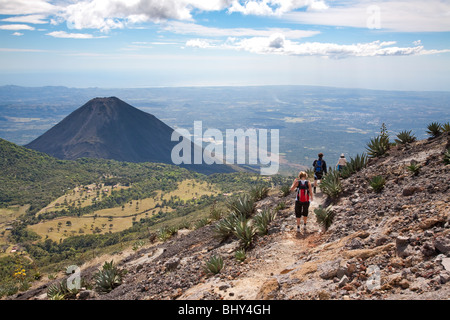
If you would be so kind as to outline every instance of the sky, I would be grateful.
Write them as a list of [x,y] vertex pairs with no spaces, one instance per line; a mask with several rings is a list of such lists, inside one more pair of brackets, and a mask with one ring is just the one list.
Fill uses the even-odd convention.
[[396,0],[392,1],[318,0],[56,0],[0,0],[0,85],[90,87],[115,88],[185,86],[309,85],[388,90],[403,90],[450,91],[450,1],[438,1]]

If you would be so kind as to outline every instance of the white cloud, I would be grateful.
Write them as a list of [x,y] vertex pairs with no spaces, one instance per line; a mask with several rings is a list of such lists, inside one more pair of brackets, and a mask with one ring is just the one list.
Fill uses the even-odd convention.
[[200,48],[204,49],[205,48],[210,48],[215,47],[207,41],[206,40],[198,39],[193,39],[186,42],[186,47]]
[[59,9],[59,7],[52,4],[48,1],[42,0],[0,0],[0,15],[18,15],[39,14],[46,13],[44,14],[56,13]]
[[61,38],[80,39],[88,39],[101,38],[105,38],[103,37],[96,37],[91,34],[81,33],[68,33],[64,31],[56,31],[48,33],[45,35],[51,36],[57,38]]
[[11,35],[16,36],[21,36],[25,34],[19,32],[15,32]]
[[[402,32],[433,32],[450,31],[450,1],[431,0],[427,1],[411,0],[399,0],[374,2],[369,0],[357,1],[351,0],[333,6],[331,1],[329,9],[318,11],[305,11],[287,12],[282,16],[285,20],[302,24],[366,28],[370,27],[371,20],[375,18],[379,19],[379,28],[382,30]],[[377,10],[368,10],[369,8]]]
[[23,24],[9,24],[7,25],[0,25],[0,30],[35,30],[35,28],[31,26]]
[[286,38],[297,39],[314,36],[321,33],[318,31],[300,30],[296,30],[285,28],[266,28],[262,29],[244,28],[224,28],[208,27],[193,23],[177,21],[172,21],[162,25],[163,30],[178,34],[190,35],[194,35],[206,37],[242,37],[269,36],[275,33],[283,33]]
[[47,17],[44,15],[21,15],[19,16],[15,16],[3,19],[0,21],[7,22],[18,22],[36,24],[45,24],[49,22],[45,20],[43,20]]
[[395,46],[396,41],[375,41],[368,43],[358,43],[349,45],[345,45],[333,43],[305,42],[301,43],[286,39],[284,35],[279,32],[268,37],[256,37],[240,39],[233,38],[229,38],[221,44],[213,44],[200,39],[191,40],[187,46],[201,48],[212,47],[245,51],[257,54],[272,54],[296,56],[315,56],[327,58],[340,59],[351,57],[399,56],[418,55],[425,55],[450,52],[448,49],[442,50],[425,50],[423,46],[405,47],[401,47]]
[[279,16],[291,11],[302,8],[306,8],[307,11],[311,11],[324,10],[328,8],[328,5],[322,0],[247,0],[243,1],[235,0],[232,5],[228,10],[230,13],[235,12],[239,12],[245,15],[275,16]]

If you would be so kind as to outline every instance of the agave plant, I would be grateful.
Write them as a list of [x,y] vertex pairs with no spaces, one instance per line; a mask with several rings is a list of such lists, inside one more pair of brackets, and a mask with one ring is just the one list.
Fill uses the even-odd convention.
[[47,291],[47,296],[49,300],[64,300],[68,299],[73,298],[75,297],[79,290],[75,288],[73,289],[69,289],[67,285],[67,280],[61,280],[63,281],[53,283],[48,286]]
[[398,144],[402,144],[411,143],[416,141],[416,137],[413,135],[411,130],[409,131],[408,131],[404,130],[406,131],[401,131],[401,132],[397,134],[397,139],[395,139],[395,142]]
[[290,193],[290,185],[283,185],[282,187],[281,185],[281,189],[280,187],[282,197],[285,197],[289,195]]
[[317,221],[325,230],[325,231],[329,229],[333,222],[335,217],[335,212],[333,211],[331,206],[324,208],[320,205],[319,207],[314,210],[314,212],[316,216]]
[[385,154],[389,149],[390,145],[388,137],[381,135],[371,139],[367,146],[367,153],[370,158],[373,158],[378,157]]
[[372,187],[375,192],[381,192],[383,189],[386,181],[384,177],[378,175],[373,177],[370,182],[370,186]]
[[205,226],[209,224],[210,220],[206,217],[204,217],[200,219],[195,222],[194,225],[195,229],[198,229]]
[[262,235],[266,235],[268,232],[268,227],[271,222],[275,219],[277,213],[275,210],[273,211],[267,208],[266,208],[256,215],[254,217],[255,226],[257,234]]
[[227,203],[227,206],[230,210],[231,211],[244,216],[247,218],[251,216],[253,213],[255,208],[255,204],[253,198],[246,194],[245,195],[241,195],[238,197],[232,200]]
[[120,269],[112,262],[105,262],[101,270],[100,270],[94,275],[95,287],[98,292],[107,293],[111,291],[115,288],[122,284],[123,276],[125,273],[125,271]]
[[444,123],[442,126],[442,132],[448,133],[449,131],[450,133],[450,122],[446,122],[448,123]]
[[164,226],[160,228],[157,233],[157,236],[159,240],[164,242],[171,238],[172,236],[178,232],[177,228],[174,226]]
[[243,220],[238,222],[235,227],[234,233],[237,238],[241,241],[241,244],[244,249],[247,249],[251,244],[256,233],[256,229],[254,227],[252,223],[252,220],[248,219],[249,220]]
[[436,122],[431,122],[427,127],[428,130],[425,132],[432,137],[430,138],[435,138],[441,135],[442,131],[442,126],[441,124]]
[[419,174],[420,166],[414,163],[411,163],[408,167],[407,165],[407,170],[413,174],[413,175],[417,176]]
[[448,148],[444,154],[444,164],[446,164],[446,165],[450,164],[450,147],[449,150]]
[[347,178],[352,174],[359,171],[365,167],[366,167],[368,158],[366,154],[364,153],[360,155],[358,153],[355,158],[350,158],[350,160],[348,161],[346,166],[341,170],[340,175],[343,178]]
[[337,198],[342,191],[342,185],[340,179],[340,172],[336,170],[332,170],[327,174],[325,175],[320,184],[320,188],[322,191],[324,193],[330,197],[334,199]]
[[206,263],[206,264],[204,268],[205,273],[218,274],[222,269],[224,265],[224,262],[221,256],[216,256],[214,255],[210,257],[210,258]]
[[245,217],[243,215],[232,212],[225,218],[224,218],[216,223],[214,230],[214,236],[222,241],[226,240],[228,238],[232,235],[233,235],[237,224],[240,221],[245,220]]
[[250,195],[254,202],[255,201],[259,201],[267,197],[270,190],[270,188],[266,186],[262,185],[256,185],[258,186],[253,186],[250,191]]
[[246,258],[246,254],[245,250],[241,249],[238,249],[235,253],[235,257],[237,261],[243,262]]

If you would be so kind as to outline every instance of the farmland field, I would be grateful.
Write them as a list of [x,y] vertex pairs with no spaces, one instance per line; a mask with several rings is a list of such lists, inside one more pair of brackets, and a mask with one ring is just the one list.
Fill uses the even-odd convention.
[[[121,207],[109,208],[96,211],[91,214],[78,217],[60,217],[33,225],[28,227],[39,235],[44,239],[48,238],[54,241],[58,241],[71,236],[87,234],[97,234],[121,231],[131,227],[135,221],[139,221],[142,218],[147,218],[158,213],[167,213],[174,210],[167,205],[165,207],[162,203],[175,199],[185,202],[190,201],[194,201],[202,196],[214,196],[219,194],[219,190],[213,186],[209,186],[206,182],[188,179],[178,183],[177,189],[173,191],[164,193],[159,189],[154,197],[136,200],[133,200]],[[63,203],[65,199],[69,204],[74,202],[83,205],[83,201],[89,205],[93,198],[97,196],[95,185],[90,185],[82,188],[78,187],[70,191],[65,195],[52,202],[49,206],[41,210],[43,212],[50,209],[54,211],[65,209],[65,205],[59,205],[55,208],[56,203]],[[111,194],[111,187],[101,186],[100,191],[105,197]],[[126,188],[119,186],[115,189]]]

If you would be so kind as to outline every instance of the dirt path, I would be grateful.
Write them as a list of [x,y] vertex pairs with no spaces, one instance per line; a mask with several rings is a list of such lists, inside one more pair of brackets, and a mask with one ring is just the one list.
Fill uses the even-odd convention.
[[314,209],[323,204],[324,198],[323,194],[319,191],[310,206],[306,233],[303,232],[303,226],[299,234],[296,230],[296,219],[294,213],[294,208],[290,201],[287,207],[283,212],[288,212],[288,216],[282,220],[282,230],[269,240],[265,245],[254,248],[250,254],[250,260],[248,270],[243,272],[237,279],[222,279],[218,277],[214,277],[205,282],[191,288],[184,293],[179,299],[199,299],[207,292],[221,297],[227,300],[251,300],[258,299],[257,296],[261,288],[266,281],[272,277],[287,272],[293,268],[292,266],[304,256],[308,249],[315,247],[320,241],[321,237],[321,229],[316,220]]

